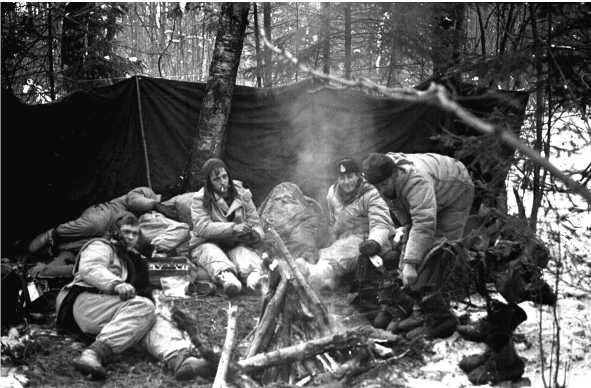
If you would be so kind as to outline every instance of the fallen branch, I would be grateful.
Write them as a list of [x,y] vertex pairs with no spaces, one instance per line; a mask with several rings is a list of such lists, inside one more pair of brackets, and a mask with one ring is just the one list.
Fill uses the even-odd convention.
[[224,388],[226,385],[226,375],[228,370],[232,352],[234,347],[236,328],[237,315],[238,307],[230,304],[228,310],[228,316],[226,337],[219,362],[216,374],[212,387],[215,388]]
[[408,88],[391,88],[385,87],[365,78],[349,80],[324,73],[301,64],[293,55],[284,49],[280,49],[268,41],[262,29],[261,36],[265,45],[278,54],[287,59],[299,68],[299,70],[308,74],[312,77],[334,82],[351,87],[358,87],[379,92],[384,95],[395,98],[410,101],[422,101],[436,104],[445,110],[452,113],[469,126],[484,134],[494,134],[507,144],[522,152],[535,163],[541,166],[558,178],[570,189],[584,198],[591,205],[591,191],[569,177],[545,158],[541,156],[539,152],[531,148],[509,131],[486,122],[476,116],[451,99],[444,86],[432,83],[426,91],[421,91]]
[[[197,326],[193,319],[175,305],[171,310],[172,318],[180,329],[188,333],[190,340],[199,352],[201,356],[212,365],[218,365],[221,357],[219,353],[215,351],[201,342],[197,329]],[[257,388],[261,386],[249,376],[245,374],[237,363],[230,361],[228,365],[228,373],[239,387],[252,388]]]
[[370,338],[376,338],[393,342],[398,341],[399,337],[387,332],[383,334],[370,327],[363,326],[343,332],[311,340],[310,341],[260,354],[238,361],[238,366],[247,373],[255,370],[297,361],[301,361],[322,353],[347,348],[368,346],[368,342]]

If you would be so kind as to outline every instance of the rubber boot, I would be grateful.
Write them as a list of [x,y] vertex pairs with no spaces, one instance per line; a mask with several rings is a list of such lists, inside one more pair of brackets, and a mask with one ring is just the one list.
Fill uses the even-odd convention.
[[380,289],[378,295],[378,303],[380,306],[380,311],[374,320],[373,325],[375,328],[385,329],[392,321],[399,322],[409,317],[413,313],[414,299],[407,294],[402,289],[398,277],[391,280],[386,280],[380,285]]
[[411,315],[406,318],[399,321],[393,319],[388,325],[386,329],[391,332],[396,334],[403,333],[407,332],[422,326],[424,323],[425,318],[420,309],[420,307],[415,305],[411,314]]
[[514,381],[520,379],[524,372],[524,362],[516,353],[512,339],[510,339],[497,351],[492,351],[486,362],[473,370],[468,374],[468,378],[473,385],[481,385],[490,383],[494,385],[500,382],[509,380]]
[[[518,325],[527,319],[525,311],[515,304],[507,304],[494,300],[490,304],[487,318],[488,324],[488,332],[486,338],[487,349],[480,359],[474,358],[471,364],[468,360],[460,362],[460,367],[467,372],[469,372],[468,377],[471,382],[476,385],[480,385],[490,383],[495,384],[501,381],[510,380],[517,380],[523,375],[524,369],[524,362],[516,354],[512,338],[513,331],[517,328]],[[476,364],[483,359],[487,360],[483,363],[470,371],[468,369]],[[484,357],[488,353],[489,357]]]
[[451,310],[449,304],[440,293],[432,293],[422,298],[419,305],[422,312],[425,318],[422,326],[412,330],[407,333],[407,337],[412,339],[424,335],[427,339],[440,338],[446,338],[452,335],[456,328],[458,323],[457,318]]
[[101,380],[106,378],[107,374],[106,370],[103,365],[104,362],[109,359],[112,353],[111,347],[99,341],[94,341],[88,348],[83,351],[79,357],[73,360],[74,368],[86,375],[90,374],[93,379]]
[[202,358],[198,358],[190,355],[185,351],[181,351],[167,362],[168,367],[174,374],[175,379],[181,381],[190,380],[197,377],[210,378],[215,375],[216,368],[211,366],[209,362]]
[[487,348],[483,353],[479,354],[474,354],[467,356],[463,357],[459,364],[460,369],[462,369],[465,373],[469,373],[475,369],[482,365],[487,361],[491,354],[491,351]]
[[467,340],[475,342],[485,342],[488,331],[488,318],[484,317],[473,323],[462,325],[457,325],[457,330],[461,337]]

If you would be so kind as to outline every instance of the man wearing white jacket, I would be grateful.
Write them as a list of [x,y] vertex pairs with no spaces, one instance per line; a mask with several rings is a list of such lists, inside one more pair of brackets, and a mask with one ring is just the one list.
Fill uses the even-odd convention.
[[92,240],[82,247],[76,261],[74,269],[74,280],[61,290],[57,298],[57,327],[63,330],[95,336],[94,342],[73,362],[77,369],[96,378],[106,378],[106,370],[102,364],[107,363],[113,353],[120,353],[133,346],[139,345],[158,360],[166,363],[178,380],[186,380],[199,376],[209,376],[212,367],[205,360],[190,356],[191,343],[174,324],[156,312],[151,296],[146,262],[135,249],[139,235],[139,222],[133,214],[125,214],[115,221],[109,236]]
[[337,182],[330,187],[327,194],[327,202],[331,240],[329,246],[319,251],[319,261],[315,264],[310,264],[301,258],[296,261],[301,271],[308,276],[309,280],[315,288],[335,288],[344,275],[353,273],[356,269],[360,253],[368,257],[388,251],[391,247],[390,238],[394,230],[388,207],[377,190],[363,179],[360,168],[357,162],[350,158],[344,158],[337,165]]
[[242,288],[239,278],[245,281],[248,288],[255,289],[260,288],[262,277],[262,260],[253,247],[265,236],[250,190],[243,187],[241,182],[231,178],[224,162],[219,159],[213,158],[206,161],[201,169],[206,183],[192,198],[191,215],[193,225],[190,242],[191,259],[206,270],[210,277],[221,284],[226,294],[232,296],[240,292]]

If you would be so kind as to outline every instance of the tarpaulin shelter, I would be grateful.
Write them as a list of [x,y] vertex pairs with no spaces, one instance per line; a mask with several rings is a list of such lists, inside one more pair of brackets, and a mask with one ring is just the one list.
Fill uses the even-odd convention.
[[[2,93],[2,240],[4,249],[19,240],[26,240],[45,229],[78,216],[86,206],[114,198],[137,186],[151,185],[157,193],[170,194],[186,168],[205,90],[205,84],[139,77],[134,77],[110,86],[73,93],[54,103],[41,105],[25,105],[10,93]],[[258,204],[276,183],[288,180],[295,182],[310,196],[321,199],[334,175],[334,163],[344,155],[362,159],[368,152],[453,152],[434,138],[444,127],[453,131],[467,131],[455,125],[450,115],[436,106],[423,102],[411,102],[369,95],[360,91],[335,89],[307,81],[290,86],[268,89],[237,86],[235,91],[222,155],[234,177],[241,179],[252,191]],[[528,94],[515,92],[485,92],[472,89],[472,96],[465,92],[457,99],[462,105],[484,116],[500,106],[507,126],[519,131]]]

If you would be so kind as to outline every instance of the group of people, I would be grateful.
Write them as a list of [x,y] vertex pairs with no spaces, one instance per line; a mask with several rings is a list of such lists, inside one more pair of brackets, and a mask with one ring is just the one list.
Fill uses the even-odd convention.
[[[234,180],[224,162],[218,159],[209,159],[203,166],[204,185],[197,193],[186,193],[164,201],[149,188],[138,188],[119,198],[87,209],[79,219],[61,225],[39,236],[30,243],[29,250],[35,252],[50,244],[55,247],[81,245],[75,259],[74,280],[62,289],[57,299],[58,326],[93,336],[95,341],[73,362],[77,368],[98,378],[105,377],[104,364],[112,353],[119,353],[132,346],[139,345],[168,365],[178,380],[210,376],[213,367],[205,360],[195,356],[188,339],[172,323],[156,313],[146,280],[146,261],[137,250],[141,244],[150,244],[155,254],[170,252],[185,254],[230,296],[240,293],[244,287],[258,289],[264,280],[259,246],[265,234],[250,191],[239,181]],[[327,246],[319,250],[315,258],[301,257],[296,260],[298,267],[315,287],[335,288],[341,280],[365,268],[372,267],[388,296],[378,295],[378,301],[390,301],[374,318],[374,325],[399,329],[398,323],[439,302],[442,296],[430,281],[432,268],[423,258],[439,238],[460,239],[472,204],[474,187],[466,167],[454,158],[432,153],[418,154],[387,153],[370,155],[361,163],[350,158],[341,159],[336,167],[336,183],[329,188],[326,200],[328,213],[329,239]],[[455,325],[454,315],[439,313],[439,326]],[[438,336],[432,323],[424,328],[428,336]],[[356,276],[359,284],[365,282],[363,277]]]

